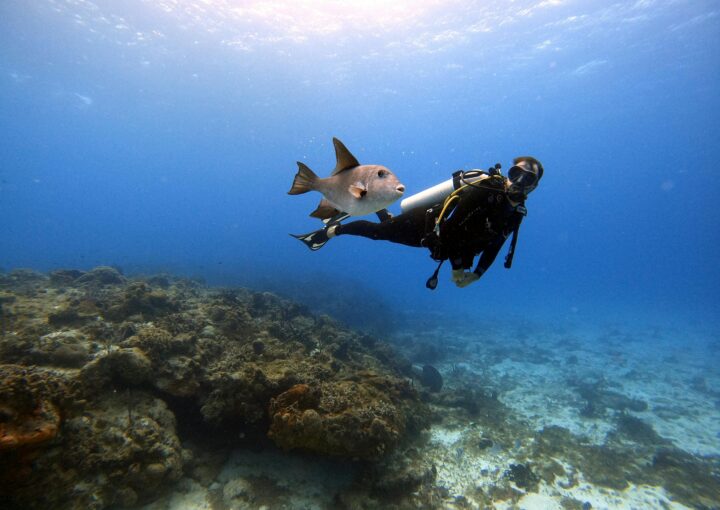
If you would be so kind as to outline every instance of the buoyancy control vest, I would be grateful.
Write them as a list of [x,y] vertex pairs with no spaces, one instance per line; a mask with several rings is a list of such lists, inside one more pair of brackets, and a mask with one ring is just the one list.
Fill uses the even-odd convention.
[[[439,263],[434,273],[426,283],[427,288],[434,289],[437,285],[437,275],[443,262],[449,258],[464,253],[478,254],[488,242],[500,234],[510,234],[505,231],[508,221],[508,210],[509,205],[504,179],[496,166],[490,173],[477,170],[469,172],[455,172],[452,179],[436,186],[435,197],[440,191],[439,185],[446,191],[448,182],[452,182],[454,189],[447,194],[442,201],[435,203],[426,209],[426,229],[422,244],[429,248],[432,258]],[[512,230],[513,238],[505,263],[506,268],[510,267],[517,239],[517,235],[521,218],[517,218],[517,226]],[[519,214],[524,217],[525,209],[522,204],[513,208],[512,216]],[[430,189],[408,198],[412,199],[433,189]]]

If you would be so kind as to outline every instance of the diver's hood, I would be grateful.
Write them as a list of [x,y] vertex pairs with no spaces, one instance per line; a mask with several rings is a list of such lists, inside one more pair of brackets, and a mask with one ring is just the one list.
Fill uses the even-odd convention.
[[508,179],[512,182],[508,192],[512,195],[524,198],[536,188],[543,174],[544,170],[542,164],[536,159],[532,157],[520,157],[513,159],[514,166],[509,169],[508,174]]

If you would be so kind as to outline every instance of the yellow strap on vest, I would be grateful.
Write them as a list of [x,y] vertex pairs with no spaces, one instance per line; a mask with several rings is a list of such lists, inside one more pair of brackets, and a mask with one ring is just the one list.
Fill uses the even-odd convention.
[[[483,179],[477,182],[465,184],[455,190],[444,200],[442,209],[435,221],[434,233],[439,236],[440,225],[444,218],[451,204],[460,198],[460,194],[468,187],[489,189],[495,191],[500,191],[490,186],[485,186],[479,183],[483,183],[487,179]],[[490,176],[489,174],[488,179],[493,179],[495,176]]]

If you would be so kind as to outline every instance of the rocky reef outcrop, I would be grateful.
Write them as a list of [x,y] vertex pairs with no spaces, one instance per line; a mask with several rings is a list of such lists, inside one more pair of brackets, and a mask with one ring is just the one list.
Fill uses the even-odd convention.
[[90,271],[58,270],[48,275],[22,270],[0,275],[0,489],[0,506],[23,508],[98,508],[135,505],[151,499],[183,475],[183,466],[191,463],[192,453],[183,446],[182,432],[192,428],[197,435],[225,435],[228,444],[245,434],[264,434],[282,448],[342,458],[379,461],[428,423],[428,411],[410,383],[411,366],[384,344],[371,337],[342,328],[329,317],[312,315],[304,307],[271,294],[243,289],[209,289],[196,282],[163,275],[146,278],[128,278],[112,267],[99,267]]
[[271,422],[269,436],[283,448],[300,448],[330,455],[337,455],[366,460],[377,460],[393,449],[404,435],[408,426],[418,426],[407,419],[414,406],[407,403],[412,399],[413,391],[407,382],[372,373],[366,373],[354,380],[322,382],[314,385],[298,384],[271,400],[270,409]]

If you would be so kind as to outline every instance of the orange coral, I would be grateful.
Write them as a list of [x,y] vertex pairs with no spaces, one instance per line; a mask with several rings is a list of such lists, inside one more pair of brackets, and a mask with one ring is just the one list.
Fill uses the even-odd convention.
[[40,446],[56,437],[61,421],[59,411],[50,401],[42,401],[32,412],[24,414],[15,414],[8,408],[3,409],[5,415],[12,416],[11,420],[4,422],[0,422],[0,451],[9,451],[23,448]]

